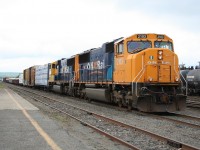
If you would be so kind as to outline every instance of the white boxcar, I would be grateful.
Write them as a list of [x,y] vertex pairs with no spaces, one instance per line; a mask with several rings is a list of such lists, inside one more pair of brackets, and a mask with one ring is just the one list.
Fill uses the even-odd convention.
[[22,85],[23,85],[23,73],[20,73],[19,76],[19,84]]
[[49,72],[49,65],[47,64],[43,65],[36,66],[35,71],[35,85],[38,86],[43,86],[47,87],[48,86]]

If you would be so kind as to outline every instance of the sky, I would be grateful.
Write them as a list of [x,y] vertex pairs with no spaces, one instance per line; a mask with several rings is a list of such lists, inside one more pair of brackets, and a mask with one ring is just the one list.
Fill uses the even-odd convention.
[[55,61],[62,58],[68,58],[74,55],[89,49],[99,47],[104,43],[122,37],[127,37],[134,34],[141,33],[152,33],[165,34],[173,39],[175,52],[179,58],[179,64],[183,63],[187,66],[193,65],[193,66],[197,65],[200,60],[200,8],[199,10],[200,0],[183,0],[179,1],[169,0],[105,0],[22,0],[0,0],[0,72],[20,72],[29,67],[35,65],[41,65]]

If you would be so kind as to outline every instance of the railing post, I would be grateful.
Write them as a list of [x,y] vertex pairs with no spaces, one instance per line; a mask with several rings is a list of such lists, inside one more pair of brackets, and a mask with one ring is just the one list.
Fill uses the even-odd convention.
[[[186,79],[184,77],[180,71],[180,74],[184,80],[186,84],[186,97],[188,93],[188,83]],[[182,80],[181,81],[182,83]]]

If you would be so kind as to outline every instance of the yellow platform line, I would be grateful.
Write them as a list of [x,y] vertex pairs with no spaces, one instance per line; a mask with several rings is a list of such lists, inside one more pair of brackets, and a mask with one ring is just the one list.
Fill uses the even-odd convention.
[[23,113],[26,117],[31,123],[33,125],[37,131],[44,139],[53,150],[61,150],[61,149],[51,138],[40,126],[37,122],[37,121],[33,119],[25,109],[26,108],[23,108],[21,104],[17,102],[15,98],[10,94],[8,90],[5,89],[5,90],[8,94],[12,100],[13,100]]

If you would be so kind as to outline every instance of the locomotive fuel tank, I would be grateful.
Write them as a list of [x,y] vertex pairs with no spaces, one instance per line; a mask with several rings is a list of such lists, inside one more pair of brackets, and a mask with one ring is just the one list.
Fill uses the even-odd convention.
[[53,85],[52,87],[52,91],[56,92],[57,93],[61,93],[62,89],[61,91],[61,86],[59,85]]
[[86,94],[89,99],[96,99],[97,100],[106,102],[110,102],[110,93],[108,89],[98,88],[100,89],[96,88],[86,88],[85,90]]

